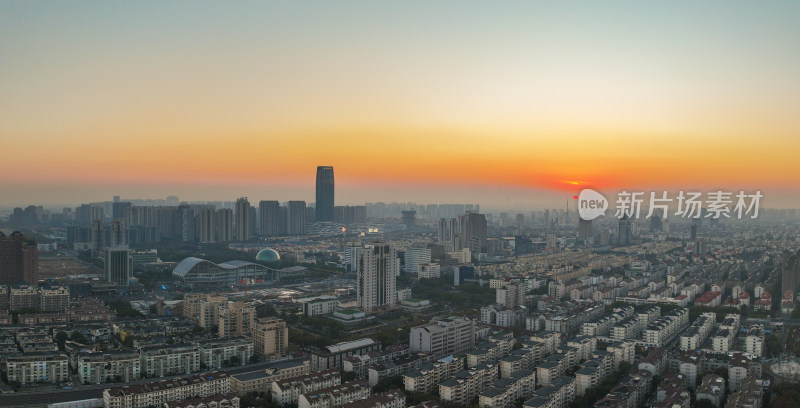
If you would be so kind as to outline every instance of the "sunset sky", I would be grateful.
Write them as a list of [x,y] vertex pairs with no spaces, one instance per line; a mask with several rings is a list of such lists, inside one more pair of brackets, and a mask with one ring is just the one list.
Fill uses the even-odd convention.
[[482,2],[317,2],[5,1],[0,4],[0,135],[2,159],[0,206],[109,200],[113,194],[131,198],[155,198],[175,194],[186,200],[289,199],[314,200],[314,177],[316,165],[335,166],[337,204],[373,201],[473,202],[485,205],[559,204],[581,184],[604,190],[759,189],[765,192],[762,207],[800,207],[800,1],[764,1],[658,2],[624,1]]

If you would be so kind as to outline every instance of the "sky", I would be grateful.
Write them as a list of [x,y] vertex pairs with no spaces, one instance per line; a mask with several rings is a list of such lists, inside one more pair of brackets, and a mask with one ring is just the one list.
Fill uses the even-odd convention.
[[337,205],[381,201],[460,202],[515,206],[560,203],[582,185],[602,190],[762,190],[764,207],[799,207],[800,198],[800,46],[800,1],[708,1],[406,2],[139,1],[135,2],[65,1],[6,1],[0,3],[0,137],[3,170],[0,174],[0,206],[109,200],[113,194],[131,198],[155,198],[173,194],[186,200],[303,199],[313,203],[316,165],[335,166]]

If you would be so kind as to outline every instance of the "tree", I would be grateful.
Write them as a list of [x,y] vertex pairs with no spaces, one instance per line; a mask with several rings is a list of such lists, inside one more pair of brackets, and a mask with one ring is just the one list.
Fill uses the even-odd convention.
[[59,331],[56,335],[56,340],[58,344],[58,347],[63,350],[66,341],[68,340],[69,336],[66,332],[62,331]]
[[726,384],[728,383],[729,375],[728,369],[725,367],[719,367],[714,370],[714,374],[719,376],[723,378],[724,379]]
[[73,331],[70,337],[70,339],[74,342],[82,344],[86,344],[87,341],[85,337],[80,332],[76,330],[77,331]]

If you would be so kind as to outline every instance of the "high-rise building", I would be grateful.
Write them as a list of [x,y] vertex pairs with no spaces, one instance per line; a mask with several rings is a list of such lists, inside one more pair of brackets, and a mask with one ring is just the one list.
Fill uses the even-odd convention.
[[197,212],[196,221],[197,219],[197,233],[199,242],[208,243],[216,242],[215,232],[216,234],[215,221],[215,213],[214,209],[209,207],[201,209]]
[[36,284],[38,280],[38,254],[37,243],[32,239],[24,236],[21,232],[15,231],[10,236],[6,236],[0,231],[0,284],[18,284],[24,282],[31,284]]
[[132,261],[129,248],[125,245],[121,246],[108,247],[105,251],[105,279],[110,282],[123,286],[127,286],[131,276],[132,265]]
[[286,353],[288,348],[288,328],[284,320],[275,318],[262,318],[256,321],[251,333],[251,339],[254,344],[254,352],[262,357],[275,358],[283,357]]
[[461,236],[462,237],[461,248],[455,248],[456,251],[464,248],[469,248],[472,252],[477,253],[481,252],[487,237],[487,223],[485,215],[471,212],[468,212],[464,215],[459,217]]
[[626,213],[619,221],[618,226],[618,245],[630,245],[632,237],[632,223]]
[[125,225],[122,219],[114,219],[111,228],[111,239],[110,246],[115,246],[124,245],[127,243],[126,238],[126,232]]
[[330,221],[334,221],[334,172],[332,166],[318,166],[316,177],[316,201],[315,205],[317,222]]
[[230,209],[220,209],[216,211],[216,233],[217,241],[222,242],[228,242],[233,240],[233,211]]
[[96,256],[101,253],[101,252],[106,245],[105,236],[105,230],[102,219],[94,219],[92,222],[92,252],[94,256]]
[[397,304],[396,287],[396,280],[399,269],[399,262],[396,251],[387,243],[368,244],[357,250],[355,263],[357,275],[357,305],[367,311],[375,310],[381,308],[392,308]]
[[281,219],[280,205],[278,201],[260,201],[259,206],[260,232],[261,236],[278,236],[284,228],[281,228],[281,221],[285,225],[286,221]]
[[579,218],[578,223],[578,238],[585,241],[589,239],[593,238],[592,220],[584,220],[583,218]]
[[237,199],[235,209],[235,229],[236,233],[235,237],[237,241],[246,241],[252,237],[252,232],[251,227],[252,223],[250,205],[247,197],[242,197]]
[[306,201],[288,201],[287,224],[287,233],[291,235],[302,235],[305,233],[306,217],[305,218],[306,205]]
[[130,216],[132,206],[132,202],[117,202],[119,201],[113,203],[112,208],[112,220],[122,220],[127,222]]

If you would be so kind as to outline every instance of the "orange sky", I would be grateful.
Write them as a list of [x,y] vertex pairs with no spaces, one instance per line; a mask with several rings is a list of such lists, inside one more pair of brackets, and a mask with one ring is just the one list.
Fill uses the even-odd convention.
[[107,199],[112,195],[151,197],[171,192],[187,199],[229,200],[242,193],[258,199],[313,199],[313,176],[316,165],[334,165],[339,202],[388,201],[459,201],[506,203],[533,200],[538,192],[569,192],[575,187],[563,181],[579,180],[602,189],[760,189],[783,194],[776,206],[793,206],[799,194],[800,108],[800,51],[786,38],[800,38],[800,29],[791,17],[799,7],[796,2],[775,2],[771,8],[727,3],[723,11],[711,3],[672,8],[635,3],[600,7],[589,1],[576,8],[554,5],[461,6],[419,4],[420,8],[354,2],[350,8],[255,2],[233,9],[212,3],[201,6],[178,2],[171,5],[123,4],[88,7],[78,4],[4,3],[0,15],[9,16],[0,37],[0,133],[5,171],[0,172],[0,206],[38,200],[77,202]]

